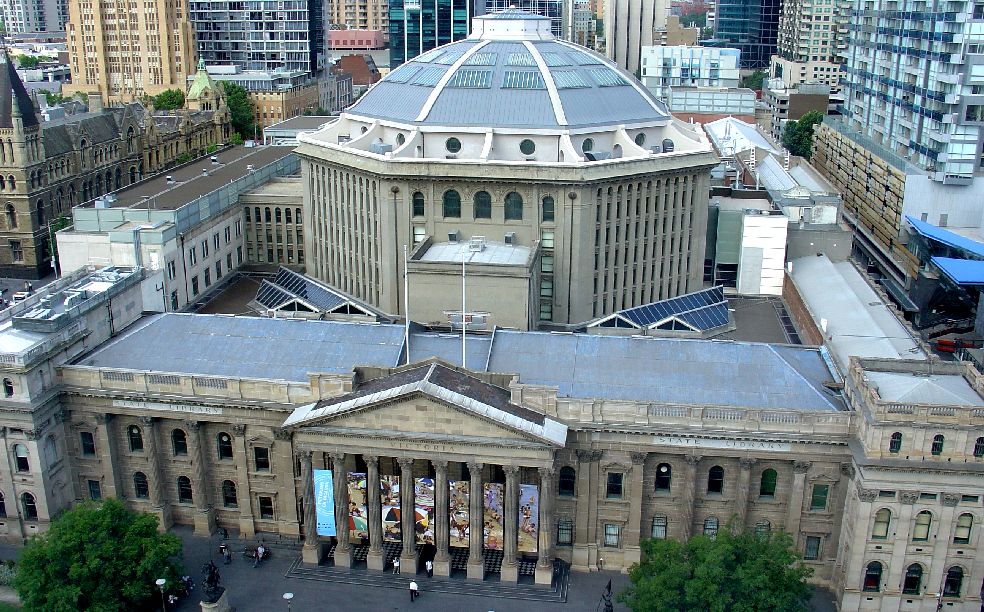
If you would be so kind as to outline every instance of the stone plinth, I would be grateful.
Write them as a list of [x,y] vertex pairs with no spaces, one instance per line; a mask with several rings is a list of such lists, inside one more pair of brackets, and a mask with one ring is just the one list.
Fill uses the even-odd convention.
[[201,601],[200,605],[202,612],[234,612],[234,608],[231,607],[228,601],[227,593],[224,588],[220,588],[220,595],[212,601],[213,598],[209,597]]

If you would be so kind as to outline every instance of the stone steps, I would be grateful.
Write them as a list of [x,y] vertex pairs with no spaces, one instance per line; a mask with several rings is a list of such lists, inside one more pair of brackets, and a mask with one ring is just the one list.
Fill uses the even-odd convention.
[[557,563],[558,578],[551,587],[523,584],[504,583],[493,579],[480,582],[457,578],[437,577],[427,578],[425,573],[414,574],[407,572],[395,576],[391,573],[356,569],[337,568],[323,564],[316,567],[303,565],[299,556],[291,565],[284,577],[308,580],[352,584],[373,588],[388,588],[406,590],[411,579],[417,580],[421,593],[436,592],[490,598],[498,598],[557,603],[566,602],[570,575],[568,566],[563,563]]

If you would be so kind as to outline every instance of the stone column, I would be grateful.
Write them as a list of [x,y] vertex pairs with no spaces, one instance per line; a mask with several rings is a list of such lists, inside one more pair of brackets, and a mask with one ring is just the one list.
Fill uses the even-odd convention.
[[437,576],[450,576],[449,533],[449,499],[448,460],[432,460],[431,462],[435,469],[435,537],[436,553],[434,561],[434,571]]
[[149,461],[150,499],[153,508],[152,512],[159,518],[159,530],[163,532],[168,530],[172,525],[171,508],[165,494],[164,483],[164,476],[160,461],[157,428],[157,419],[153,417],[143,417],[144,431],[144,447]]
[[644,466],[647,456],[646,452],[634,452],[630,454],[632,464],[632,468],[629,476],[630,480],[628,484],[629,500],[630,504],[628,521],[626,526],[625,537],[624,568],[641,560],[640,538],[642,527],[641,523],[644,479]]
[[[299,540],[301,535],[300,530],[300,518],[298,514],[298,489],[295,475],[292,433],[279,427],[273,427],[272,431],[275,441],[271,450],[271,456],[274,466],[282,466],[276,470],[290,477],[282,480],[277,479],[279,494],[276,499],[279,506],[277,513],[279,533],[281,537],[295,537]],[[284,466],[289,466],[289,471],[284,470]]]
[[791,490],[787,512],[786,530],[794,540],[795,548],[799,547],[799,539],[800,524],[803,510],[805,489],[806,474],[811,466],[811,462],[805,461],[795,461],[793,466],[794,472],[793,486]]
[[739,471],[738,484],[736,492],[735,511],[735,531],[740,532],[745,529],[749,494],[750,474],[752,467],[757,463],[757,459],[753,458],[744,457],[739,459]]
[[413,470],[414,464],[414,458],[397,458],[401,470],[400,485],[401,509],[401,535],[402,541],[401,564],[401,573],[405,570],[412,575],[416,573],[415,499]]
[[347,477],[347,470],[345,466],[346,455],[342,453],[332,453],[333,483],[334,490],[336,518],[336,535],[337,543],[334,555],[335,567],[350,568],[352,558],[349,540],[349,511]]
[[468,465],[470,481],[469,504],[469,555],[467,563],[467,575],[468,579],[484,580],[484,492],[482,484],[482,470],[485,464],[469,461]]
[[553,467],[540,467],[539,471],[540,479],[540,506],[538,532],[538,560],[535,571],[535,583],[548,585],[552,584],[553,570],[553,556],[552,552],[553,532],[553,508],[554,498],[553,485],[555,472]]
[[[109,431],[110,425],[115,417],[113,414],[96,414],[98,436],[97,441],[97,452],[103,472],[107,497],[125,498],[124,488],[114,467],[118,465],[117,440],[117,435]],[[73,490],[78,489],[78,483],[73,481]],[[15,495],[8,499],[16,499]],[[77,494],[76,499],[82,499]]]
[[243,537],[249,538],[255,536],[255,530],[253,508],[253,499],[249,475],[249,459],[245,433],[246,425],[236,424],[233,428],[237,451],[234,456],[238,478],[237,490],[246,493],[240,495],[238,500],[240,511],[240,532]]
[[572,561],[572,568],[581,571],[597,571],[598,548],[597,531],[598,477],[598,461],[603,457],[603,450],[576,449],[578,462],[577,477],[577,505],[575,517],[575,528]]
[[699,483],[697,477],[697,469],[702,457],[695,455],[688,455],[684,457],[687,466],[685,477],[683,483],[683,497],[681,511],[681,538],[685,540],[689,538],[693,533],[694,509]]
[[302,550],[302,562],[309,564],[317,565],[321,562],[322,548],[317,531],[317,523],[315,489],[313,474],[313,451],[301,451],[299,455],[301,462],[301,469],[304,523],[304,544]]
[[194,519],[194,534],[201,536],[209,536],[216,532],[216,521],[214,507],[209,498],[209,491],[213,488],[208,485],[208,473],[204,450],[206,442],[203,438],[201,423],[197,421],[186,421],[185,425],[193,438],[192,459],[195,476],[192,483],[195,502],[197,510]]
[[367,467],[367,515],[370,546],[367,557],[367,568],[382,571],[384,562],[382,543],[383,538],[381,508],[381,496],[379,474],[378,456],[368,455],[362,455]]
[[504,543],[503,547],[504,555],[500,578],[504,582],[518,582],[518,574],[517,552],[518,544],[518,504],[519,466],[503,466],[506,478],[503,511],[503,529]]

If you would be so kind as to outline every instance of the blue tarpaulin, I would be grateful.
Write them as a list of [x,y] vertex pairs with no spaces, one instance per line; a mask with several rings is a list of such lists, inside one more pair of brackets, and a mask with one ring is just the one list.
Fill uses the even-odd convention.
[[959,235],[939,227],[907,215],[906,219],[915,230],[921,235],[925,237],[957,249],[961,249],[979,256],[984,257],[984,244]]
[[948,277],[954,282],[959,285],[984,285],[984,261],[959,259],[939,257],[934,257],[930,261],[936,266]]

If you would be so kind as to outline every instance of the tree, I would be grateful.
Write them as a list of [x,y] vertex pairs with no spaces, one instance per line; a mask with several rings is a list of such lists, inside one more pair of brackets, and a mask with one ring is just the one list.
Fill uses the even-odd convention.
[[181,90],[175,89],[167,89],[153,98],[154,107],[159,110],[172,110],[182,108],[185,102],[185,94]]
[[810,159],[812,152],[812,143],[815,126],[823,121],[823,114],[818,111],[808,111],[797,121],[788,121],[785,125],[782,136],[782,145],[789,150],[791,154]]
[[32,69],[37,68],[40,62],[40,58],[39,57],[23,54],[18,56],[18,67],[22,69]]
[[743,87],[755,90],[761,90],[766,76],[766,72],[761,70],[757,70],[741,79],[740,87]]
[[65,98],[62,94],[53,92],[46,90],[42,90],[46,100],[48,106],[55,106],[64,102],[65,102]]
[[177,585],[183,570],[181,564],[182,544],[176,535],[158,533],[158,521],[153,515],[128,511],[116,498],[97,503],[86,502],[66,512],[52,523],[49,531],[30,540],[22,553],[14,584],[27,612],[39,611],[64,612],[77,610],[122,611],[153,608],[160,595],[155,584],[156,579],[165,578],[168,584]]
[[246,90],[242,86],[223,80],[222,85],[225,92],[227,105],[230,111],[232,127],[243,139],[253,139],[255,130],[253,105]]
[[629,569],[631,584],[618,598],[634,612],[684,612],[698,610],[710,612],[805,612],[812,588],[804,582],[812,573],[812,569],[805,566],[795,549],[793,539],[786,533],[763,534],[747,531],[736,535],[724,528],[713,538],[700,534],[683,543],[675,540],[642,540],[643,558]]

